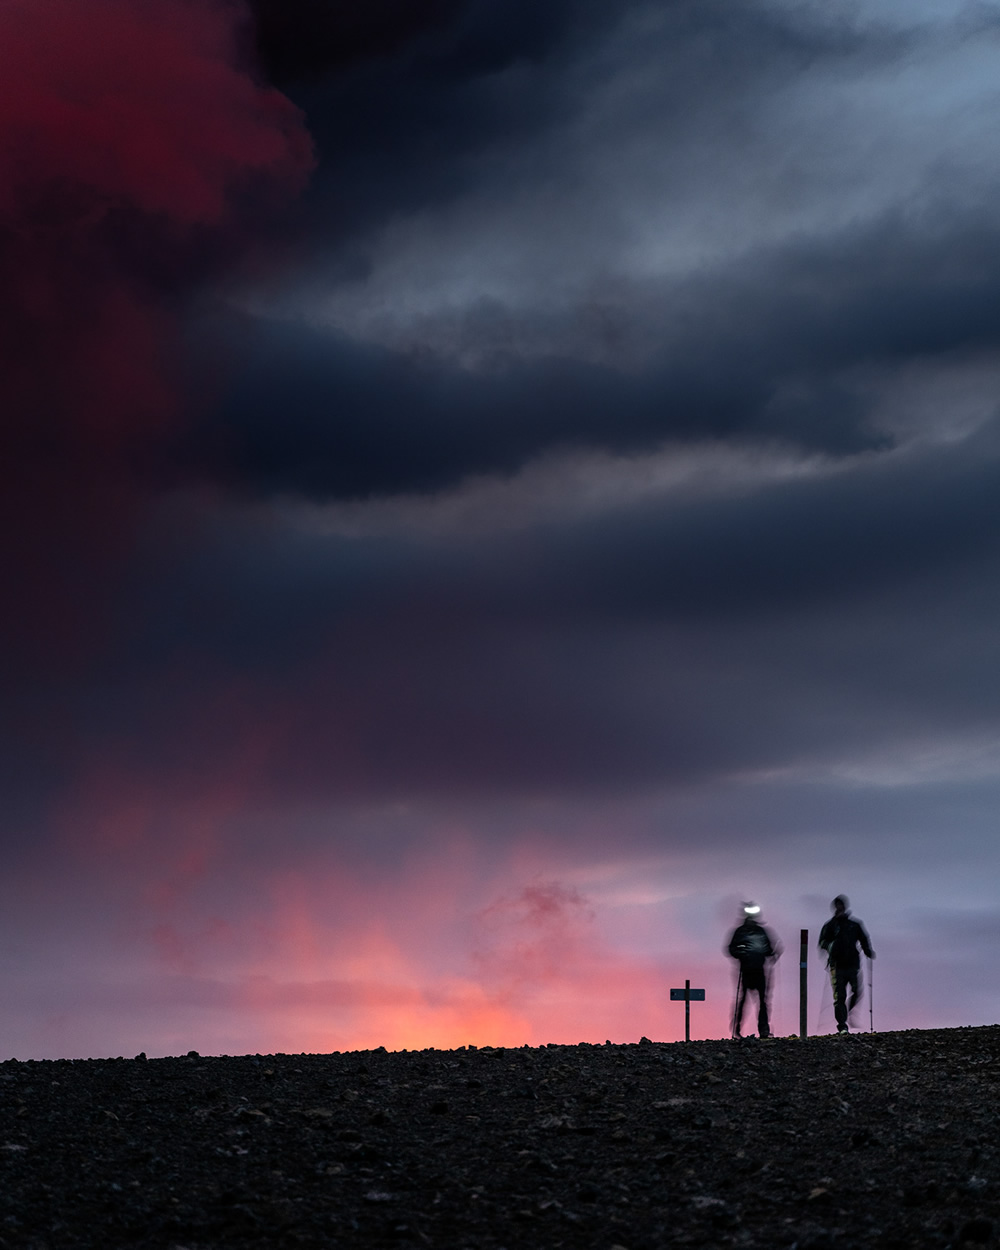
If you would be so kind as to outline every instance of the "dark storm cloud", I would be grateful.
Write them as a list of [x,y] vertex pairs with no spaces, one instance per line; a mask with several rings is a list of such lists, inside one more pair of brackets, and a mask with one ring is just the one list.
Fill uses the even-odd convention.
[[[477,373],[346,341],[339,336],[274,325],[254,334],[257,344],[214,420],[186,434],[176,449],[179,470],[214,475],[251,494],[293,494],[318,499],[441,489],[456,484],[469,474],[510,473],[552,447],[650,448],[670,435],[737,431],[761,422],[767,396],[766,384],[753,362],[733,362],[724,374],[706,376],[695,362],[680,363],[666,376],[629,377],[606,367],[563,360],[516,364],[499,372]],[[871,439],[851,426],[852,413],[826,439],[854,449]]]
[[959,449],[872,463],[819,481],[807,479],[776,485],[754,498],[714,498],[680,506],[655,506],[575,526],[571,536],[533,538],[531,562],[545,567],[536,584],[553,588],[553,602],[561,597],[556,587],[567,587],[566,603],[614,614],[733,620],[752,614],[773,615],[810,606],[831,608],[906,585],[956,563],[995,557],[1000,531],[999,460],[995,425]]
[[293,89],[297,83],[332,77],[367,61],[381,61],[383,76],[389,63],[398,74],[399,63],[416,60],[434,69],[445,81],[499,72],[516,59],[542,57],[599,7],[588,0],[557,0],[543,7],[521,0],[499,6],[478,0],[376,0],[362,8],[339,0],[250,0],[254,21],[254,41],[259,62],[270,77]]
[[[508,140],[530,141],[577,107],[597,85],[629,70],[629,59],[643,40],[654,40],[659,66],[657,100],[662,106],[659,122],[668,132],[683,129],[705,100],[734,97],[754,83],[804,68],[824,59],[885,58],[898,55],[906,41],[897,33],[854,31],[844,22],[778,10],[764,4],[730,5],[721,0],[629,1],[611,6],[595,0],[553,0],[544,6],[521,0],[501,5],[488,0],[424,0],[416,5],[384,0],[361,11],[341,0],[253,0],[259,61],[306,111],[323,161],[312,191],[315,201],[333,214],[335,228],[367,232],[385,214],[449,196],[483,178],[482,154],[495,150],[499,156]],[[605,43],[637,14],[640,23],[605,55]],[[618,124],[628,126],[628,94]],[[649,103],[633,96],[636,109]]]
[[868,468],[743,492],[735,497],[630,507],[598,520],[536,528],[506,536],[348,538],[279,531],[264,517],[219,525],[193,552],[168,535],[142,552],[102,668],[65,706],[97,754],[116,759],[129,775],[168,780],[174,793],[195,792],[251,755],[260,762],[240,784],[261,799],[342,800],[374,796],[609,793],[691,785],[737,772],[856,755],[891,740],[920,734],[981,734],[1000,716],[1000,690],[991,658],[1000,553],[1000,464],[994,431],[964,445],[875,461]]
[[[875,400],[849,373],[995,346],[1000,330],[1000,235],[975,186],[963,197],[963,172],[953,173],[929,201],[895,200],[819,226],[796,227],[729,256],[709,228],[709,254],[691,270],[670,277],[633,273],[559,303],[472,298],[435,331],[432,312],[416,314],[397,344],[365,339],[364,327],[319,328],[321,313],[296,306],[351,285],[362,289],[381,264],[376,232],[386,220],[441,211],[458,199],[501,204],[509,184],[552,186],[548,215],[564,222],[567,268],[589,264],[588,198],[641,186],[654,153],[666,171],[660,197],[669,208],[691,178],[695,204],[746,195],[745,182],[725,183],[726,169],[769,154],[762,103],[791,84],[828,81],[832,91],[868,73],[892,75],[931,50],[992,33],[992,16],[926,28],[835,16],[803,7],[685,2],[607,6],[576,0],[543,6],[447,0],[405,6],[389,0],[363,10],[330,0],[255,1],[256,39],[261,64],[303,106],[320,157],[300,246],[307,263],[291,284],[289,320],[196,331],[232,362],[232,382],[204,418],[179,436],[174,472],[215,479],[249,495],[291,494],[316,500],[446,488],[472,474],[509,473],[556,448],[645,451],[668,439],[760,437],[839,454],[887,445],[893,436],[872,418]],[[845,121],[843,135],[819,134],[830,149],[818,172],[801,173],[802,155],[750,179],[775,179],[775,209],[809,177],[817,179],[819,202],[837,205],[859,172],[843,154],[868,142]],[[652,148],[607,177],[619,187],[578,187],[565,131],[607,95],[610,99],[588,123],[597,153],[648,135]],[[404,305],[406,294],[389,284],[376,298]],[[791,123],[783,141],[807,142]],[[520,234],[528,238],[539,223],[525,219]],[[750,200],[748,221],[767,210]],[[477,278],[474,238],[469,282]]]
[[[452,193],[467,181],[458,161],[500,138],[536,130],[553,104],[553,85],[543,73],[528,96],[507,86],[502,72],[522,62],[542,63],[565,47],[612,25],[631,4],[611,13],[594,0],[556,0],[543,6],[520,0],[500,6],[487,0],[382,0],[361,10],[341,0],[253,0],[258,56],[263,67],[306,110],[322,161],[313,193],[317,208],[333,214],[333,247],[343,241],[336,235],[348,226],[365,231],[387,212]],[[315,220],[320,238],[325,224],[321,214]]]
[[[997,461],[989,430],[962,448],[903,457],[779,486],[633,506],[498,536],[341,538],[299,532],[271,513],[226,516],[226,505],[286,497],[324,501],[444,489],[474,474],[510,474],[554,449],[650,450],[667,440],[777,440],[846,457],[889,446],[858,372],[991,347],[997,338],[997,232],[983,213],[949,206],[931,219],[886,211],[858,223],[772,242],[671,279],[633,274],[611,318],[610,339],[646,338],[647,351],[623,365],[570,350],[494,358],[467,368],[439,355],[394,349],[294,323],[244,322],[203,330],[203,351],[235,361],[235,378],[217,408],[203,395],[197,423],[176,437],[170,481],[207,478],[224,487],[216,509],[178,522],[179,535],[147,542],[121,591],[99,590],[108,636],[88,678],[53,691],[35,756],[52,776],[72,770],[75,740],[135,771],[195,788],[248,754],[265,761],[245,782],[255,793],[336,795],[561,790],[674,784],[839,749],[859,737],[874,742],[913,716],[975,726],[996,714],[997,692],[977,675],[983,646],[956,629],[968,658],[911,674],[940,621],[927,611],[950,593],[980,622],[994,606],[960,584],[996,564]],[[262,45],[273,73],[299,83],[327,170],[317,209],[340,178],[344,198],[380,217],[410,203],[438,204],[458,186],[493,187],[504,174],[462,155],[515,139],[528,145],[579,99],[579,70],[609,14],[568,4],[530,18],[496,6],[468,5],[423,9],[397,26],[360,26],[340,44],[289,33],[276,9],[261,9]],[[674,5],[656,33],[678,74],[665,85],[667,132],[680,133],[723,80],[735,85],[732,100],[820,60],[886,58],[887,40],[802,25],[752,7]],[[519,333],[557,340],[561,314],[527,306]],[[461,329],[473,343],[515,312],[477,307]],[[604,78],[615,79],[638,35],[613,46]],[[351,235],[350,212],[327,224],[331,250]],[[627,131],[638,106],[625,91],[618,123]],[[898,626],[901,607],[921,622]],[[41,784],[25,766],[26,789]]]
[[286,83],[339,71],[364,60],[390,55],[413,40],[450,22],[465,6],[465,0],[375,0],[363,6],[328,0],[249,0],[253,19],[252,40],[259,64],[272,80]]
[[338,334],[276,323],[242,328],[246,359],[224,403],[209,423],[186,434],[176,452],[181,470],[216,475],[251,494],[297,494],[316,499],[442,489],[470,474],[509,473],[549,450],[586,447],[620,452],[648,450],[669,439],[763,437],[840,455],[888,445],[892,435],[879,428],[873,409],[878,397],[851,381],[850,372],[993,348],[1000,340],[1000,232],[982,217],[954,218],[923,234],[895,216],[814,248],[796,244],[703,279],[639,290],[625,319],[662,327],[656,360],[638,371],[560,358],[502,363],[478,370],[353,342]]

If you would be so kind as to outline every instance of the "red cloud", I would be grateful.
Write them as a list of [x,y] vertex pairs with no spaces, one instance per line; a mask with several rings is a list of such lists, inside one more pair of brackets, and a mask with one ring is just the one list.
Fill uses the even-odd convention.
[[193,287],[231,271],[252,248],[262,210],[302,186],[311,165],[310,143],[298,111],[281,94],[257,81],[237,57],[236,38],[245,15],[238,6],[209,0],[6,0],[0,8],[0,45],[5,51],[0,93],[0,443],[3,467],[0,554],[8,600],[18,610],[4,621],[7,640],[49,651],[81,637],[108,591],[103,581],[127,537],[138,498],[127,466],[178,413],[173,375],[183,300]]
[[179,224],[217,223],[231,213],[233,191],[253,173],[298,179],[307,167],[309,149],[295,108],[278,92],[261,86],[234,63],[234,6],[227,4],[181,0],[7,0],[0,14],[6,65],[0,88],[0,141],[9,178],[0,195],[4,213],[22,213],[25,196],[57,181],[91,193],[88,218],[73,224],[94,227],[110,207],[125,201],[147,214],[162,214]]
[[0,217],[7,353],[0,384],[34,420],[80,417],[97,428],[162,420],[165,403],[161,353],[179,278],[205,264],[207,233],[233,231],[245,217],[254,196],[277,185],[295,190],[310,169],[310,146],[297,111],[281,94],[258,83],[235,62],[234,35],[238,13],[231,5],[179,0],[8,0],[0,10],[0,38],[5,50],[5,70],[0,82]]

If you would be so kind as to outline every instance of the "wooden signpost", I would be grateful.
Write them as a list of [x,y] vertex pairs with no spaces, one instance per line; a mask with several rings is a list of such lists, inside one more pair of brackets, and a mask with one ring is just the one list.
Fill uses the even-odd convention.
[[697,988],[693,989],[690,986],[690,980],[686,980],[683,989],[677,988],[670,988],[670,1001],[685,1001],[685,1041],[690,1041],[690,1001],[705,1001],[705,990]]

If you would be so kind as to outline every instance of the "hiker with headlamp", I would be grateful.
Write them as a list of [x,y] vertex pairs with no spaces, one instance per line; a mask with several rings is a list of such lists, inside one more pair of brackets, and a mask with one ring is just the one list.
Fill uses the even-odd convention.
[[735,929],[728,946],[728,953],[739,962],[739,975],[732,1033],[734,1038],[742,1038],[742,1024],[748,991],[755,992],[758,1002],[758,1032],[761,1039],[771,1037],[768,1010],[768,961],[776,959],[781,953],[781,945],[759,921],[760,907],[752,901],[743,906],[743,922]]
[[839,894],[831,903],[834,914],[821,930],[819,938],[819,948],[826,952],[833,991],[834,1009],[838,1033],[849,1033],[848,1019],[860,1001],[863,994],[863,987],[859,949],[872,961],[876,956],[863,923],[851,916],[847,897]]

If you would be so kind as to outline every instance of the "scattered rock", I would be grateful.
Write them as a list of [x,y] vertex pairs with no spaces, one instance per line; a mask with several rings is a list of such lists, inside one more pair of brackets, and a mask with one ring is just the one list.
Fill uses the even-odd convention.
[[1000,1216],[1000,1143],[997,1139],[1000,1027],[781,1040],[750,1048],[725,1041],[416,1052],[173,1058],[0,1065],[0,1250],[232,1250],[474,1247],[492,1250],[533,1245],[582,1250],[664,1245],[792,1250],[877,1250],[996,1245]]

